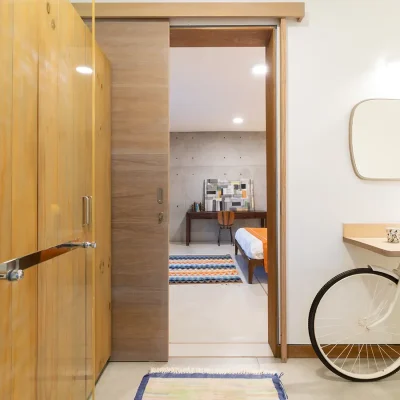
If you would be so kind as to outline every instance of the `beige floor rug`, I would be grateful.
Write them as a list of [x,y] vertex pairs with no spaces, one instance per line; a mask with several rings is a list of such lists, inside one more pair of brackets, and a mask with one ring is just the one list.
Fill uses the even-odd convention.
[[285,400],[287,397],[278,374],[259,371],[224,371],[168,368],[161,368],[159,369],[152,369],[142,380],[134,400],[246,400]]

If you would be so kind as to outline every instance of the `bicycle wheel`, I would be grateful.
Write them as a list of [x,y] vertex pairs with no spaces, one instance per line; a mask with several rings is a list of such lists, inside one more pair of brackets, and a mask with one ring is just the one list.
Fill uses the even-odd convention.
[[371,327],[372,323],[380,319],[387,311],[395,298],[398,283],[398,279],[390,275],[367,268],[361,268],[344,272],[327,282],[314,299],[310,311],[308,323],[309,334],[313,348],[319,358],[327,368],[339,376],[352,381],[376,381],[389,376],[400,370],[400,308],[398,303],[388,318],[376,327]]

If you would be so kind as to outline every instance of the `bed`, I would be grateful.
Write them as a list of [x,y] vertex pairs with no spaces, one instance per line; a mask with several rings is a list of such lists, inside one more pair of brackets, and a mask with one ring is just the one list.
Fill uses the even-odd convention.
[[[264,250],[266,247],[264,243],[258,238],[251,233],[245,228],[241,228],[236,231],[235,237],[235,254],[237,255],[239,249],[243,256],[248,262],[248,283],[252,284],[253,277],[254,273],[254,269],[258,266],[264,266]],[[266,228],[264,228],[265,233],[266,235]]]

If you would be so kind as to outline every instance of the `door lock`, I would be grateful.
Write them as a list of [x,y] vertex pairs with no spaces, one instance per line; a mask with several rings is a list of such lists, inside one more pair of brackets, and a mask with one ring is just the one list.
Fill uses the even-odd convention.
[[162,212],[161,211],[158,215],[158,223],[161,224],[163,222],[164,218],[164,213]]

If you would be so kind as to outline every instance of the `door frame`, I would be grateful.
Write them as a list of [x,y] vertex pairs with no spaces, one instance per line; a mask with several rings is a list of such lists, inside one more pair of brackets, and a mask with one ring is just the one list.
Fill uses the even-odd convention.
[[278,200],[277,175],[277,149],[276,128],[277,124],[276,105],[277,101],[276,90],[276,68],[277,26],[170,26],[170,47],[259,47],[265,49],[265,61],[269,68],[265,81],[266,88],[265,93],[266,119],[266,142],[267,210],[268,258],[268,342],[275,357],[280,357],[279,338],[279,289],[278,276],[277,205]]
[[[279,283],[275,293],[270,294],[277,302],[273,306],[277,316],[274,320],[278,321],[275,326],[269,327],[271,331],[271,348],[275,357],[280,357],[285,362],[288,356],[287,333],[287,318],[286,259],[287,255],[286,238],[286,174],[287,152],[286,146],[287,108],[287,19],[292,19],[301,22],[305,15],[305,2],[234,3],[208,3],[206,8],[203,3],[100,3],[96,5],[96,18],[117,19],[123,18],[152,20],[159,19],[216,18],[274,18],[279,20],[279,69],[280,73],[279,84],[279,134],[277,128],[278,117],[273,121],[267,121],[276,133],[270,140],[277,145],[279,137],[279,170],[277,165],[271,178],[275,177],[279,184],[277,191],[279,195],[279,221],[276,221],[279,232],[279,242],[276,246],[279,257],[279,265],[276,261],[276,278]],[[82,18],[91,18],[93,13],[91,3],[75,3],[74,6]],[[277,59],[278,36],[275,32],[275,48],[266,53],[272,60]],[[272,91],[266,95],[276,99],[274,103],[277,110],[277,82],[275,81],[275,93]],[[273,201],[277,208],[278,197]],[[277,63],[273,63],[277,69]]]

